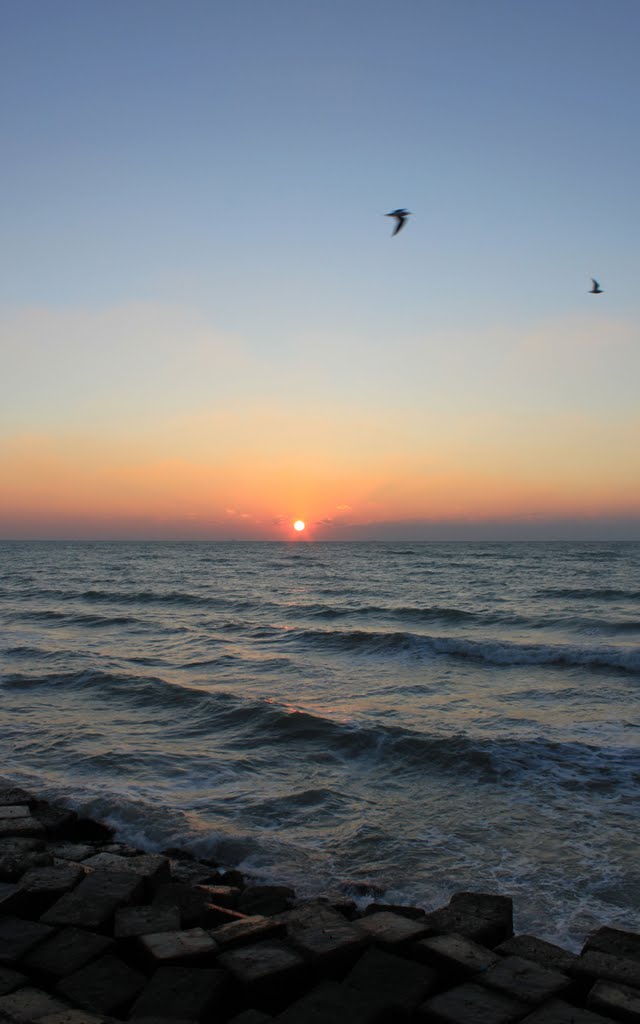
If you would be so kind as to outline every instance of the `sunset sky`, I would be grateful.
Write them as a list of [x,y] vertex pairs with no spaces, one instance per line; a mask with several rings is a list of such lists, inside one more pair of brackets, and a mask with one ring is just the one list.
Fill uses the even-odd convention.
[[[640,61],[639,0],[188,0],[5,0],[0,9],[0,184],[3,203],[0,305],[0,537],[266,539],[640,538]],[[401,234],[384,214],[398,206],[413,212]],[[591,276],[599,279],[605,294],[590,295]]]

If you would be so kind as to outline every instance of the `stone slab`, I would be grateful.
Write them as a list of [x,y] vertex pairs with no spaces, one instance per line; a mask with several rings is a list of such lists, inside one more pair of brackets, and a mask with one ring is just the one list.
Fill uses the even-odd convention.
[[5,916],[0,921],[0,964],[12,964],[20,960],[25,954],[39,943],[50,937],[54,932],[53,928],[45,924],[30,921],[15,917]]
[[24,968],[49,980],[57,980],[82,968],[90,961],[106,954],[114,945],[110,938],[73,927],[63,929],[41,943],[24,957],[21,963]]
[[77,820],[77,815],[75,811],[61,805],[51,804],[46,801],[36,801],[32,809],[33,816],[43,827],[48,835],[52,837],[62,836]]
[[45,833],[45,827],[30,813],[28,817],[22,817],[17,819],[5,818],[0,818],[0,837],[32,837],[43,836]]
[[146,977],[114,956],[108,955],[93,962],[60,981],[55,991],[67,999],[81,1007],[90,1011],[118,1015],[127,1009],[146,984]]
[[466,980],[477,973],[486,971],[500,960],[499,956],[492,950],[460,935],[453,933],[433,936],[418,941],[411,948],[411,955],[421,962],[434,966],[449,979],[456,981]]
[[331,981],[324,981],[319,985],[294,1003],[278,1016],[277,1020],[282,1024],[381,1024],[389,1019],[387,1010],[376,1005],[376,1001],[354,988]]
[[527,1004],[501,993],[470,982],[433,996],[420,1006],[420,1012],[423,1019],[431,1024],[514,1024],[524,1016],[528,1009]]
[[16,820],[31,817],[31,811],[29,806],[25,804],[0,805],[0,821],[5,820]]
[[566,995],[572,986],[572,980],[566,975],[558,971],[542,967],[538,964],[515,956],[509,956],[499,961],[476,978],[479,982],[529,1004],[537,1005],[545,1001]]
[[266,1024],[274,1019],[272,1016],[255,1009],[248,1009],[230,1019],[226,1024]]
[[145,905],[120,908],[116,911],[114,927],[114,938],[128,938],[148,934],[180,930],[180,914],[177,907],[169,906],[150,906]]
[[81,869],[69,864],[29,868],[22,876],[19,884],[23,891],[23,902],[29,916],[38,917],[56,900],[66,893],[70,891],[83,879],[84,875]]
[[211,959],[217,951],[217,944],[204,929],[198,927],[190,929],[170,931],[140,935],[136,940],[147,962],[155,966],[184,963],[196,960]]
[[437,987],[437,977],[434,969],[376,948],[372,948],[366,951],[344,979],[344,983],[368,995],[382,1008],[400,1013],[412,1013]]
[[429,927],[424,923],[424,919],[412,920],[392,912],[379,912],[359,919],[354,923],[358,929],[368,940],[389,948],[411,943],[428,935],[430,931]]
[[522,1019],[521,1024],[611,1024],[611,1019],[595,1013],[590,1010],[577,1007],[560,1000],[552,1000]]
[[640,961],[640,934],[609,927],[601,927],[587,938],[583,948],[583,952],[592,951],[597,951],[626,958]]
[[628,1024],[640,1024],[640,990],[627,986],[611,982],[599,981],[593,986],[588,995],[586,1003],[587,1007],[606,1016]]
[[137,999],[130,1014],[132,1018],[147,1017],[156,1017],[181,1018],[200,1022],[208,1019],[220,1003],[228,978],[223,970],[168,966],[157,969]]
[[47,850],[52,856],[61,860],[76,862],[81,862],[93,855],[95,851],[94,847],[86,844],[62,841],[47,844]]
[[10,968],[4,967],[0,967],[0,995],[5,995],[27,984],[28,978],[23,974]]
[[513,901],[511,897],[503,895],[468,891],[456,892],[451,898],[449,905],[477,917],[486,919],[500,925],[504,932],[500,941],[507,939],[513,934]]
[[47,1014],[38,1020],[38,1024],[119,1024],[114,1018],[102,1014],[98,1015],[91,1013],[87,1011],[74,1008],[69,1008],[68,1010]]
[[36,799],[29,793],[20,787],[8,786],[2,785],[2,780],[0,780],[0,806],[4,807],[15,804],[26,804],[30,806],[36,803]]
[[559,970],[564,973],[568,973],[578,959],[578,955],[571,952],[561,947],[531,935],[521,934],[513,936],[495,947],[495,952],[505,956],[515,955],[537,963],[544,967]]
[[379,903],[374,902],[367,905],[363,912],[364,916],[375,913],[384,912],[392,912],[411,919],[419,919],[425,916],[426,911],[421,908],[409,905],[402,905]]
[[0,915],[13,914],[20,914],[25,908],[25,904],[24,893],[21,885],[16,883],[0,882]]
[[506,938],[505,929],[502,921],[496,922],[492,920],[472,914],[464,907],[458,907],[450,905],[426,914],[423,920],[426,927],[426,934],[459,934],[482,945],[492,947]]
[[42,1019],[47,1014],[67,1010],[67,1005],[62,1000],[32,986],[25,986],[7,995],[0,997],[0,1020],[4,1019],[3,1014],[7,1015],[11,1021],[23,1022],[23,1024],[34,1024]]
[[245,917],[241,919],[209,930],[209,933],[220,949],[224,951],[241,946],[252,944],[259,941],[284,935],[286,931],[286,922],[259,915]]
[[179,908],[182,928],[186,928],[198,926],[202,927],[215,926],[219,920],[219,916],[214,912],[210,912],[211,899],[208,887],[198,885],[194,886],[183,883],[169,882],[160,885],[154,895],[153,900],[153,906],[175,906]]

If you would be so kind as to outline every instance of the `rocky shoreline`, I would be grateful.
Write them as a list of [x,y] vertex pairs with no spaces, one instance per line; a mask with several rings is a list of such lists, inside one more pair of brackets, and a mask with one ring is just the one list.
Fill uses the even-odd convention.
[[9,1024],[107,1024],[128,1020],[143,1024],[259,1024],[273,1020],[288,1024],[389,1024],[402,1021],[447,1024],[603,1024],[608,1020],[640,1024],[640,934],[602,926],[587,938],[580,956],[531,935],[513,935],[512,899],[501,894],[458,892],[445,907],[428,913],[418,907],[372,904],[360,910],[352,900],[299,900],[289,887],[256,885],[237,871],[222,871],[214,862],[196,860],[179,848],[152,855],[115,841],[111,829],[0,780],[0,1021]]

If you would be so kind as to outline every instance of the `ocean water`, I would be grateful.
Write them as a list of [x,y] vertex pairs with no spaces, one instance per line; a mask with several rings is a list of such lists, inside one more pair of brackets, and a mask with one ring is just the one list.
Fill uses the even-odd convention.
[[515,897],[516,927],[576,948],[590,929],[604,923],[640,928],[639,800],[640,776],[640,543],[357,543],[10,543],[0,544],[0,621],[2,774],[111,822],[123,838],[152,851],[177,844],[263,879],[294,885],[300,895],[369,891],[390,902],[410,901],[432,910],[458,889],[477,888],[511,894]]

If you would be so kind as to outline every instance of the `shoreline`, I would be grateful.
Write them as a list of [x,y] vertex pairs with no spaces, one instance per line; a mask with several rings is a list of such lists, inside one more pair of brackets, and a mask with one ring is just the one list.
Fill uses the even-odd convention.
[[113,829],[0,778],[0,1020],[12,1024],[97,1024],[114,1021],[258,1024],[274,1019],[290,1024],[375,1024],[397,1020],[472,1024],[475,1020],[505,1024],[594,1024],[613,1020],[640,1021],[640,935],[603,925],[586,937],[580,955],[530,935],[513,934],[513,903],[509,896],[485,892],[457,892],[437,910],[372,902],[360,907],[349,897],[301,899],[286,885],[261,885],[241,873],[175,848],[152,855],[116,840]]

